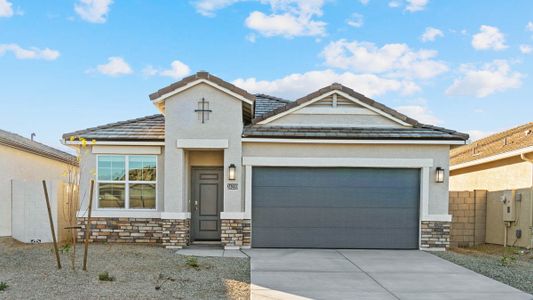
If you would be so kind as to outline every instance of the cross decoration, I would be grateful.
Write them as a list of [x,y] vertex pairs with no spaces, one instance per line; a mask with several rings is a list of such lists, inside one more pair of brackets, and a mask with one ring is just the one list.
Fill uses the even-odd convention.
[[202,100],[198,102],[198,109],[197,109],[194,111],[198,113],[198,118],[201,119],[202,123],[205,123],[206,120],[209,120],[209,113],[213,111],[209,109],[209,102],[205,101],[205,98],[202,98]]

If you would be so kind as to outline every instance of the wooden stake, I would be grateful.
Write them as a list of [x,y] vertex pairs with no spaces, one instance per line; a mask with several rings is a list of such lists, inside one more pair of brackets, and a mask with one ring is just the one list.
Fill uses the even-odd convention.
[[87,263],[88,249],[90,233],[91,218],[92,208],[93,195],[94,185],[94,180],[91,180],[90,187],[90,193],[88,211],[88,216],[87,221],[85,227],[85,239],[83,265],[83,271],[87,271]]
[[54,248],[57,264],[58,269],[61,269],[61,265],[57,242],[56,239],[55,231],[53,221],[51,210],[47,188],[46,182],[44,179],[42,182],[46,201],[50,225]]

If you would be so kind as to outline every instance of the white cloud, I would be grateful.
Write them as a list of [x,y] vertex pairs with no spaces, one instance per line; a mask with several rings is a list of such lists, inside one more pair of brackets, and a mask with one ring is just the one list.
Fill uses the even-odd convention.
[[427,27],[425,30],[425,32],[421,35],[420,39],[424,42],[433,41],[438,37],[443,37],[444,35],[444,33],[440,30],[436,28],[431,27]]
[[105,23],[110,9],[110,5],[112,4],[113,0],[79,0],[79,2],[75,4],[74,8],[76,13],[84,20],[89,22],[96,23]]
[[415,12],[424,10],[429,1],[430,0],[406,0],[407,4],[405,10],[411,12]]
[[200,0],[193,3],[197,11],[201,14],[205,16],[214,16],[216,10],[219,10],[226,7],[242,1],[243,0]]
[[17,44],[0,44],[0,56],[2,56],[6,53],[11,52],[18,59],[34,59],[53,60],[57,59],[60,55],[59,51],[50,49],[49,48],[41,49],[33,47],[26,49],[21,47]]
[[523,74],[512,71],[507,61],[503,60],[495,60],[490,63],[485,64],[478,69],[474,65],[468,64],[461,65],[460,70],[462,77],[454,80],[453,84],[446,90],[446,95],[474,96],[480,98],[485,97],[497,92],[501,92],[510,89],[520,87],[522,82]]
[[350,17],[350,18],[346,20],[347,24],[353,27],[354,27],[358,28],[363,26],[364,22],[364,18],[363,15],[357,13],[353,13]]
[[400,93],[403,95],[409,95],[419,91],[420,89],[414,82],[407,80],[389,79],[380,77],[373,74],[356,74],[349,72],[338,73],[330,69],[324,70],[311,71],[303,73],[293,73],[278,79],[270,80],[259,80],[255,78],[240,78],[233,81],[234,84],[252,93],[267,93],[291,99],[299,98],[322,87],[327,86],[335,82],[343,84],[359,92],[371,97],[381,95],[390,92]]
[[397,0],[391,0],[393,1],[389,1],[388,6],[392,8],[396,8],[401,6],[401,3]]
[[256,42],[256,38],[257,38],[255,34],[253,33],[251,33],[245,36],[247,37],[244,38],[247,38],[245,39],[252,43],[255,43]]
[[290,38],[298,36],[324,36],[326,31],[326,23],[321,21],[315,20],[314,17],[322,15],[322,7],[324,4],[324,0],[261,0],[262,3],[270,5],[273,12],[268,15],[259,11],[254,11],[246,18],[245,23],[247,27],[258,32],[263,35],[268,37],[277,36],[282,36],[286,38]]
[[522,54],[529,54],[533,52],[533,47],[529,45],[523,44],[519,46],[519,49]]
[[[99,65],[96,67],[96,71],[102,74],[110,76],[114,76],[127,75],[133,73],[132,69],[126,61],[121,57],[109,57],[106,64]],[[91,72],[92,70],[88,71]]]
[[432,125],[437,125],[442,124],[442,120],[441,120],[430,111],[426,106],[422,105],[407,105],[403,106],[399,106],[395,108],[395,109],[404,114],[422,123]]
[[533,32],[533,22],[530,21],[526,26],[526,30]]
[[490,131],[476,130],[467,130],[467,132],[470,136],[469,141],[476,141],[483,138],[493,134],[495,133]]
[[0,0],[0,17],[9,17],[13,16],[14,12],[12,8],[12,3],[6,0]]
[[369,0],[359,0],[360,3],[364,5],[367,5],[369,2]]
[[438,53],[433,50],[425,50],[413,51],[405,44],[386,44],[380,48],[376,47],[373,43],[356,41],[350,42],[343,39],[332,42],[326,46],[322,53],[327,65],[333,67],[367,73],[382,73],[390,77],[401,77],[427,79],[434,77],[449,70],[445,63],[433,59]]
[[149,66],[143,69],[143,74],[146,76],[154,76],[158,75],[161,76],[170,77],[177,80],[186,76],[190,74],[191,71],[189,66],[178,60],[174,60],[171,64],[170,68],[161,70],[162,69],[157,69],[152,66]]
[[474,35],[471,42],[472,46],[477,50],[490,50],[488,49],[497,50],[502,50],[508,47],[505,43],[505,39],[504,34],[500,32],[500,30],[496,27],[485,25],[480,26],[480,32]]

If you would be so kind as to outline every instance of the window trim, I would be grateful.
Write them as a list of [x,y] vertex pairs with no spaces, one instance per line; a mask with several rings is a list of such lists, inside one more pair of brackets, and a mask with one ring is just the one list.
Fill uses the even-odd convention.
[[[158,191],[159,169],[159,159],[158,155],[146,154],[97,154],[96,157],[96,194],[95,192],[96,200],[96,210],[117,211],[130,211],[149,212],[158,211],[158,201],[159,195]],[[156,181],[129,181],[129,158],[136,156],[150,156],[155,158],[156,166]],[[125,188],[125,201],[124,208],[112,208],[100,207],[99,198],[100,195],[99,192],[100,183],[120,183],[124,184]],[[99,180],[99,158],[104,156],[119,157],[125,157],[125,181]],[[130,184],[155,184],[155,208],[130,208]]]

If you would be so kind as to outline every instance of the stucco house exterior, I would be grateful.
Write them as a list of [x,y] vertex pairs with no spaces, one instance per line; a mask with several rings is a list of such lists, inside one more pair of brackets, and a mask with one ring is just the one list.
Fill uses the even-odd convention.
[[65,143],[74,147],[80,144],[72,136],[95,141],[81,159],[80,211],[78,217],[82,236],[86,225],[88,185],[91,179],[95,177],[97,187],[92,214],[91,241],[157,243],[169,247],[182,247],[192,243],[214,241],[228,248],[250,247],[427,249],[442,249],[447,246],[451,217],[448,213],[448,185],[449,151],[451,146],[464,144],[469,136],[455,131],[423,124],[339,84],[332,84],[294,101],[290,101],[262,94],[254,95],[206,72],[199,72],[150,94],[150,99],[161,114],[95,127],[63,135]]
[[8,131],[0,130],[0,164],[2,171],[0,175],[0,236],[12,236],[20,241],[27,242],[38,240],[42,242],[51,241],[50,227],[43,193],[42,180],[47,180],[49,188],[52,211],[55,221],[57,236],[61,240],[65,237],[63,211],[62,183],[65,179],[64,174],[68,168],[77,168],[78,163],[76,157],[67,153]]
[[[450,154],[450,191],[463,194],[472,193],[477,194],[477,213],[471,213],[471,217],[483,214],[483,219],[474,222],[474,227],[483,228],[484,235],[482,240],[488,243],[514,245],[529,248],[533,247],[533,139],[533,121],[502,132],[497,133],[464,146],[453,149]],[[471,211],[474,207],[463,206],[462,211]]]

